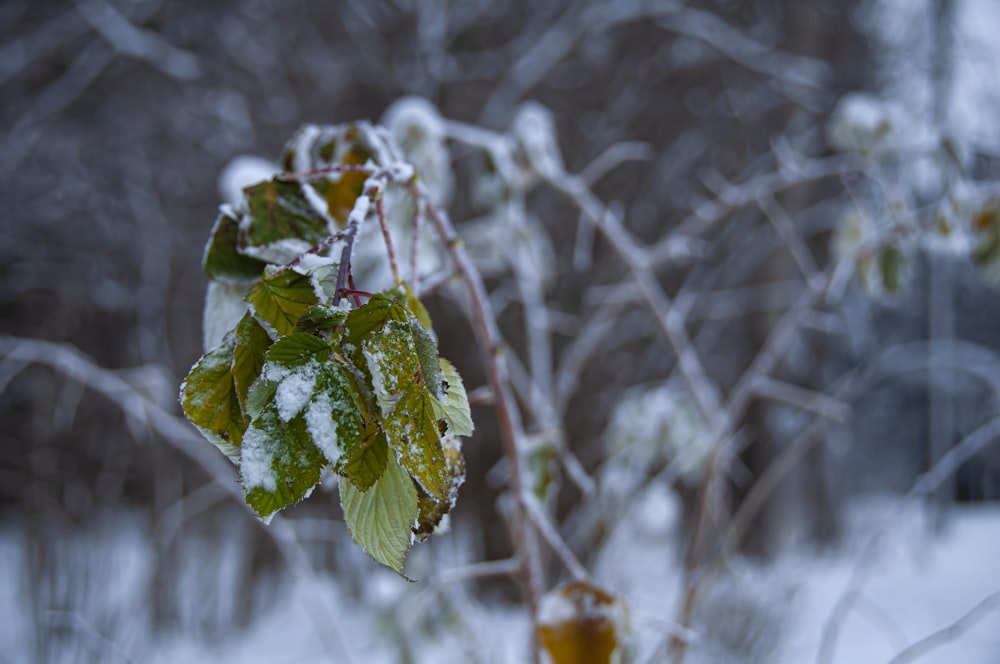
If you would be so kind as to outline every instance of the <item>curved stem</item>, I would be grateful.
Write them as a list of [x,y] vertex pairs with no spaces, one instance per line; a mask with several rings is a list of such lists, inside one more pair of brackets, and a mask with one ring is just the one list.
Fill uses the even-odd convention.
[[426,190],[420,183],[410,182],[404,186],[416,202],[424,204],[427,217],[430,221],[465,287],[468,300],[468,314],[480,346],[483,350],[488,380],[494,396],[495,410],[504,454],[510,470],[512,490],[518,498],[517,507],[520,513],[515,522],[524,588],[529,607],[532,627],[532,660],[537,663],[540,658],[537,635],[539,600],[544,588],[544,578],[536,532],[526,511],[522,498],[525,485],[521,451],[524,438],[524,429],[509,382],[504,349],[500,346],[500,336],[482,277],[469,258],[446,213],[431,202]]

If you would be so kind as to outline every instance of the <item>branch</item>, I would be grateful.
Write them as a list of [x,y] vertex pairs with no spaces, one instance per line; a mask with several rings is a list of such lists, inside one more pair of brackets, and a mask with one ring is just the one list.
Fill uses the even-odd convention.
[[[411,180],[404,186],[416,202],[424,204],[425,211],[466,290],[468,301],[467,312],[484,355],[484,362],[490,387],[493,393],[498,426],[504,453],[511,475],[512,488],[516,495],[521,495],[525,485],[521,453],[524,437],[523,425],[512,394],[507,371],[505,354],[500,345],[500,336],[487,292],[481,276],[467,255],[445,211],[436,207],[423,184]],[[538,661],[540,656],[537,633],[539,601],[544,589],[544,577],[535,533],[524,518],[518,519],[520,559],[522,564],[523,584],[529,607],[532,627],[532,652],[534,661]]]
[[653,312],[662,333],[674,352],[681,372],[688,384],[697,405],[706,422],[713,422],[720,411],[719,397],[708,377],[684,327],[683,318],[673,307],[670,299],[663,290],[646,260],[645,252],[638,246],[633,238],[621,225],[620,219],[609,211],[584,184],[580,178],[565,174],[561,177],[549,179],[549,184],[572,200],[596,225],[615,250],[630,271],[646,303]]
[[111,5],[101,0],[79,0],[74,4],[80,16],[118,52],[143,61],[170,76],[185,81],[193,80],[202,76],[203,72],[195,55],[174,46],[152,31],[137,27]]
[[890,660],[889,664],[905,664],[916,660],[937,648],[960,637],[973,626],[992,611],[1000,606],[1000,590],[988,596],[950,625],[912,644]]

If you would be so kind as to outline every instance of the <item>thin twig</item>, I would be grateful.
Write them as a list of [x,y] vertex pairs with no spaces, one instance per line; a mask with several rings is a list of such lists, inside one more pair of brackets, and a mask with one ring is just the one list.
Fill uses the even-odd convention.
[[576,581],[591,581],[591,577],[584,566],[572,552],[541,507],[536,497],[529,492],[521,493],[521,501],[529,518],[552,549]]
[[992,611],[1000,607],[1000,590],[988,596],[950,625],[912,644],[890,660],[889,664],[906,664],[920,658],[939,647],[957,639]]
[[378,219],[382,235],[386,248],[388,259],[394,282],[397,285],[401,283],[400,274],[396,258],[395,251],[391,235],[387,224],[384,210],[383,197],[379,194],[375,199],[375,205]]
[[849,421],[852,409],[845,403],[824,393],[811,390],[766,376],[760,376],[753,382],[753,390],[757,396],[767,398],[794,406],[800,409],[815,413],[827,419],[843,423]]
[[[524,431],[520,416],[511,393],[504,352],[500,345],[500,337],[487,293],[481,277],[466,253],[445,211],[434,205],[424,186],[418,182],[410,182],[404,185],[414,200],[424,202],[427,215],[466,289],[469,316],[483,353],[488,379],[494,398],[497,421],[505,458],[510,470],[512,489],[516,495],[521,495],[525,485],[521,451],[523,447]],[[522,563],[523,585],[529,608],[532,627],[532,660],[538,663],[540,656],[537,632],[539,601],[544,589],[544,577],[534,529],[523,519],[519,519],[519,556]]]

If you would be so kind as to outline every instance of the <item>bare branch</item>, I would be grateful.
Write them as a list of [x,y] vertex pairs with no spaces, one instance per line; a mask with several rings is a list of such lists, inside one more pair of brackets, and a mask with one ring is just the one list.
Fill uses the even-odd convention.
[[102,0],[77,0],[75,4],[77,11],[89,25],[120,53],[143,61],[172,77],[185,81],[189,81],[200,77],[203,73],[196,56],[170,44],[154,32],[137,27],[113,7]]
[[851,410],[847,404],[826,394],[807,389],[766,376],[760,376],[755,379],[752,389],[757,396],[773,399],[817,414],[822,417],[842,423],[849,421]]
[[988,596],[950,625],[914,643],[893,657],[888,664],[904,664],[917,660],[937,648],[959,638],[992,611],[1000,607],[1000,590]]

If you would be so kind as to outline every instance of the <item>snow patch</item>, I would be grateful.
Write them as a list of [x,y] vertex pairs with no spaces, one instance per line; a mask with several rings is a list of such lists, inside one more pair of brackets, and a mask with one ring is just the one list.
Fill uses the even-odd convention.
[[251,425],[247,430],[244,436],[241,448],[240,463],[240,475],[244,490],[248,492],[255,488],[262,488],[266,491],[271,492],[275,491],[277,478],[272,466],[272,454],[267,448],[268,437],[265,432]]
[[238,205],[244,197],[243,189],[263,181],[269,180],[281,170],[279,166],[271,161],[260,157],[249,155],[241,155],[232,159],[223,169],[218,180],[218,187],[221,197],[231,205]]
[[287,422],[301,412],[314,394],[318,368],[314,362],[290,372],[279,384],[275,393],[274,402],[281,422]]
[[319,394],[315,400],[311,402],[306,410],[305,417],[308,432],[313,442],[320,450],[330,464],[335,464],[339,461],[341,453],[338,443],[337,423],[333,416],[334,405],[328,394]]

